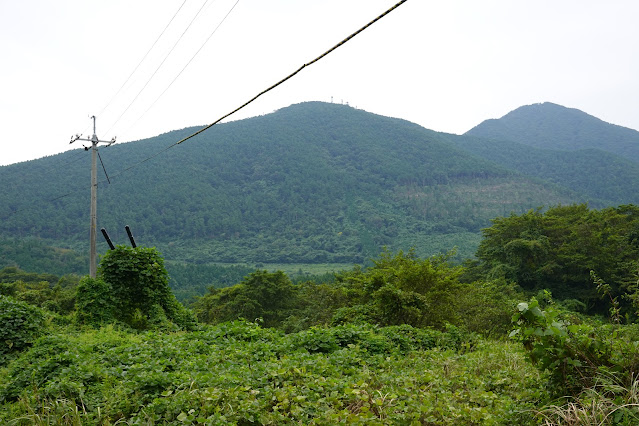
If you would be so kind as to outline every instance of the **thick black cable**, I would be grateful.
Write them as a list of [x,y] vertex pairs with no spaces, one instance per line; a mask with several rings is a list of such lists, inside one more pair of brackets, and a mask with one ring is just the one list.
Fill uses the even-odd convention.
[[164,149],[143,160],[133,164],[125,169],[118,172],[114,177],[134,168],[141,164],[146,162],[152,159],[187,140],[192,138],[209,129],[219,122],[240,110],[252,102],[265,93],[280,85],[294,76],[304,68],[313,64],[326,56],[384,17],[408,0],[402,0],[396,4],[361,28],[353,33],[331,48],[310,62],[303,65],[291,74],[258,94],[244,104],[205,127],[190,135],[168,146]]
[[280,85],[298,73],[304,68],[318,61],[329,54],[378,21],[407,1],[408,0],[402,0],[358,30],[353,33],[331,48],[310,62],[303,65],[293,73],[261,92],[246,103],[220,118],[211,124],[184,138],[168,146],[164,149],[143,160],[133,164],[125,169],[118,172],[114,175],[112,177],[118,176],[156,157],[183,142],[196,136],[212,127],[216,124],[243,108],[265,93]]
[[341,46],[378,21],[407,1],[408,0],[402,0],[396,4],[385,12],[377,17],[361,28],[347,37],[337,44],[313,60],[303,65],[283,79],[264,90],[239,107],[210,124],[174,144],[177,145],[190,139],[209,129],[221,121],[242,109],[264,94],[277,87],[296,75],[306,67],[311,65],[317,62]]

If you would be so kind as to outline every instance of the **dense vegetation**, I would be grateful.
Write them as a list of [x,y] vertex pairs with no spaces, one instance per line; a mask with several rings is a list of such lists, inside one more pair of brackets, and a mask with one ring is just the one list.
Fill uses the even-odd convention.
[[41,240],[33,238],[9,238],[7,239],[0,239],[0,268],[9,267],[17,267],[34,272],[44,272],[57,275],[72,274],[81,274],[88,272],[88,254],[82,255],[75,251],[70,249],[64,249],[46,244]]
[[[484,230],[484,238],[480,244],[477,255],[486,274],[517,282],[523,289],[534,290],[549,289],[558,298],[572,301],[574,308],[587,313],[606,312],[591,278],[593,274],[610,284],[611,297],[616,297],[636,291],[639,260],[639,208],[630,205],[591,211],[585,204],[552,208],[543,213],[538,210],[532,210],[522,215],[515,215],[495,219],[492,226]],[[625,301],[623,314],[634,318],[629,299]]]
[[[479,241],[479,232],[493,217],[523,212],[538,206],[588,202],[597,207],[636,202],[635,166],[616,157],[578,154],[574,158],[564,153],[514,151],[502,144],[485,151],[473,149],[485,143],[474,137],[449,135],[433,132],[402,120],[378,116],[346,106],[313,102],[291,106],[269,115],[223,124],[142,164],[194,129],[182,129],[146,140],[103,148],[100,153],[110,179],[101,178],[98,200],[98,227],[107,229],[115,243],[128,241],[123,226],[130,225],[139,242],[159,248],[169,264],[258,263],[365,263],[385,246],[395,251],[416,248],[418,256],[429,256],[458,246],[458,259],[472,257]],[[69,248],[83,253],[87,246],[89,157],[83,149],[28,162],[0,167],[0,237],[11,240],[31,237],[45,240],[48,246]],[[27,267],[28,259],[0,243],[1,262],[8,266]],[[40,270],[60,274],[85,271],[55,270],[54,265]],[[108,246],[100,240],[99,249],[104,252]]]
[[[286,108],[267,116],[222,125],[198,138],[120,174],[191,131],[186,129],[136,143],[113,146],[100,152],[112,184],[100,183],[100,227],[106,227],[115,243],[126,241],[123,225],[130,224],[141,247],[103,251],[95,280],[84,275],[86,231],[86,153],[80,150],[0,169],[0,424],[214,424],[639,424],[639,214],[634,187],[635,165],[612,154],[533,149],[502,141],[438,134],[404,121],[377,116],[342,105],[311,103]],[[530,137],[543,137],[559,120],[576,118],[582,130],[560,134],[573,150],[586,147],[579,139],[616,129],[546,103],[533,109],[542,114],[518,120]],[[292,266],[296,263],[313,263],[314,275]],[[267,267],[277,261],[289,272]],[[636,134],[623,131],[627,142]]]
[[558,185],[570,188],[577,193],[584,194],[591,206],[600,207],[630,203],[639,204],[639,164],[612,153],[593,148],[570,151],[535,147],[511,141],[451,136],[449,141],[465,151],[497,163],[503,166]]
[[382,252],[368,268],[357,267],[338,273],[332,281],[293,282],[285,273],[257,269],[232,286],[211,290],[186,309],[170,293],[162,258],[155,249],[119,246],[102,257],[97,279],[81,278],[64,287],[73,300],[66,310],[58,309],[63,280],[52,275],[30,273],[11,267],[1,270],[0,305],[0,421],[4,424],[329,424],[635,424],[639,419],[639,329],[635,322],[639,308],[636,241],[639,209],[631,205],[592,211],[584,205],[572,205],[498,218],[484,232],[476,260],[459,265],[451,254],[420,258],[413,252]]

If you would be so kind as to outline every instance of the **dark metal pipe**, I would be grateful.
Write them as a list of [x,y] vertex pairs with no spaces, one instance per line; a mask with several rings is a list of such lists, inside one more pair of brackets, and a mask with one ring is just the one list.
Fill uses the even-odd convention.
[[115,249],[115,248],[109,237],[105,228],[102,228],[101,231],[103,235],[111,250]]
[[136,244],[132,235],[132,233],[129,226],[127,225],[126,224],[125,229],[130,240],[131,244],[133,248],[136,248]]

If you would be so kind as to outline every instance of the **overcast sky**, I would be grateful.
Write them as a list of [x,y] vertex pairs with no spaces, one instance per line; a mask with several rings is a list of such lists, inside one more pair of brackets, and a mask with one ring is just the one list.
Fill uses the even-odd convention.
[[[97,116],[97,136],[104,141],[116,136],[119,142],[138,140],[175,129],[211,123],[312,59],[395,4],[398,0],[102,0],[0,0],[0,166],[70,150],[69,139],[75,133],[92,134],[91,114]],[[639,130],[639,0],[410,0],[318,63],[311,66],[230,118],[239,119],[271,112],[291,104],[307,101],[342,102],[373,113],[402,118],[437,131],[461,134],[488,118],[498,118],[519,106],[547,101],[578,109],[615,124]]]

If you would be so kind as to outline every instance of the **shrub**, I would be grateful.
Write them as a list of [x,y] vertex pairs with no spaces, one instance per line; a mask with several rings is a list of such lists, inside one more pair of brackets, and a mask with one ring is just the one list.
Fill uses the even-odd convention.
[[81,324],[97,326],[113,321],[113,301],[111,295],[111,287],[101,279],[94,279],[87,276],[83,278],[77,288],[76,301],[76,320]]
[[585,389],[591,388],[603,377],[615,375],[623,382],[631,383],[639,372],[639,348],[633,337],[637,328],[610,324],[603,325],[573,324],[562,317],[561,312],[551,304],[542,310],[537,299],[533,297],[529,302],[520,303],[512,319],[516,327],[509,335],[520,339],[527,351],[532,362],[542,371],[547,370],[550,374],[550,389],[558,395],[577,395]]
[[[163,259],[156,249],[143,247],[131,248],[124,246],[119,246],[109,252],[102,258],[99,269],[99,277],[111,288],[113,312],[117,313],[118,319],[134,328],[141,329],[153,328],[157,326],[162,329],[167,329],[167,321],[171,322],[178,328],[190,330],[194,328],[196,323],[194,315],[183,307],[176,299],[169,286],[168,274],[165,268]],[[97,288],[98,284],[93,287],[99,292],[103,291],[104,287]],[[163,310],[163,315],[159,314],[158,309]]]
[[18,301],[8,296],[0,296],[0,365],[2,365],[12,358],[12,355],[29,347],[38,336],[43,332],[45,317],[41,310],[24,302]]

